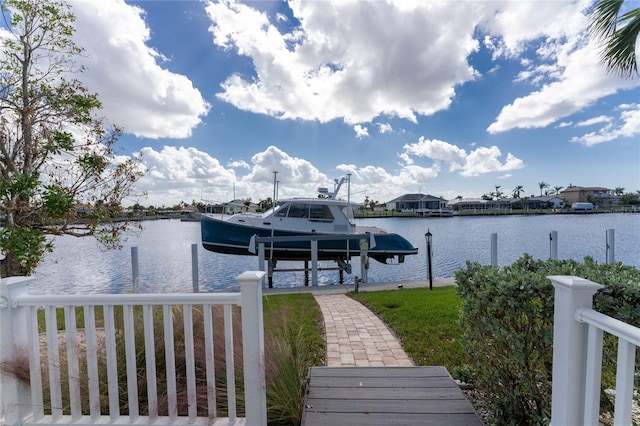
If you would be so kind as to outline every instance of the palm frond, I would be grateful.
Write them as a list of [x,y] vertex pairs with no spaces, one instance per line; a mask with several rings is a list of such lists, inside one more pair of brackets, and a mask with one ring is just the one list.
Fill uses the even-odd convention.
[[635,49],[640,31],[640,8],[633,9],[619,17],[619,14],[624,0],[601,0],[592,13],[589,20],[589,30],[592,36],[601,42],[602,46],[601,60],[610,72],[617,74],[624,78],[629,78],[639,74],[638,65]]
[[589,19],[589,29],[592,36],[602,39],[606,38],[615,32],[616,26],[618,22],[618,15],[624,1],[622,0],[601,0],[592,13]]

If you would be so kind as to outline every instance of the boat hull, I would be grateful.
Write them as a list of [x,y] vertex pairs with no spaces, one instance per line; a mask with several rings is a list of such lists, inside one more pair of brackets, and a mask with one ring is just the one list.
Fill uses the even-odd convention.
[[[243,225],[203,215],[201,221],[202,244],[205,249],[215,252],[238,255],[257,255],[249,249],[250,241],[253,236],[262,237],[287,237],[321,235],[332,235],[326,233],[296,232]],[[383,263],[397,258],[400,263],[404,260],[404,256],[417,254],[417,248],[413,247],[411,243],[399,235],[394,233],[381,232],[373,234],[375,241],[375,247],[368,250],[368,256]],[[360,256],[360,240],[347,240],[338,237],[334,239],[322,239],[318,241],[318,259],[325,260],[347,259],[351,257]],[[268,256],[279,260],[309,260],[311,256],[310,242],[306,240],[269,243],[264,246]]]

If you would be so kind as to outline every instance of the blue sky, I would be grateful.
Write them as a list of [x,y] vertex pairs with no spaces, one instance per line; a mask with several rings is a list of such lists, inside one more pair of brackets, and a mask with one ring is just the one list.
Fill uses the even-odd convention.
[[[598,49],[585,30],[591,1],[333,1],[171,1],[76,0],[69,2],[76,17],[76,42],[85,48],[83,82],[103,100],[103,115],[126,130],[120,142],[122,156],[141,155],[147,173],[138,186],[149,194],[143,205],[171,206],[181,201],[227,201],[236,198],[264,199],[272,195],[273,171],[278,171],[279,197],[314,196],[318,186],[331,186],[334,179],[351,172],[353,201],[367,197],[384,202],[411,191],[446,197],[478,197],[499,188],[509,194],[520,184],[527,195],[540,193],[538,182],[564,187],[568,185],[622,187],[628,192],[640,190],[640,77],[624,80],[608,74],[598,62]],[[640,1],[626,1],[626,7],[640,7]]]

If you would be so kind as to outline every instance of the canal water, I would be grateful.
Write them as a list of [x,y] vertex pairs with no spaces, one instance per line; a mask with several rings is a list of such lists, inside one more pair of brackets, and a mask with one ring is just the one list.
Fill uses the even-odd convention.
[[[467,260],[488,264],[491,260],[491,234],[498,234],[498,265],[503,266],[511,264],[526,252],[536,258],[547,259],[550,255],[550,232],[558,231],[558,258],[581,260],[587,255],[602,263],[606,260],[606,231],[613,228],[615,235],[615,260],[640,268],[640,214],[612,214],[552,215],[530,216],[477,216],[442,218],[397,218],[357,219],[358,223],[376,226],[401,234],[419,248],[418,255],[408,256],[402,265],[384,265],[372,260],[368,274],[369,282],[379,282],[423,279],[427,277],[425,233],[432,232],[432,261],[434,277],[452,277],[458,269],[463,268]],[[257,257],[226,255],[205,251],[200,244],[200,223],[175,220],[143,221],[143,230],[138,236],[130,236],[121,250],[103,251],[94,239],[63,236],[54,238],[55,249],[36,270],[35,279],[30,288],[31,293],[54,294],[128,293],[132,291],[131,247],[137,247],[139,262],[139,291],[145,293],[156,292],[192,292],[192,244],[198,245],[199,291],[237,291],[238,287],[234,278],[245,271],[258,269]],[[304,274],[300,272],[277,272],[274,276],[274,287],[298,286],[304,284]],[[338,284],[338,271],[319,271],[319,285]],[[359,259],[353,258],[353,274],[345,274],[345,283],[353,283],[355,277],[360,275]],[[278,262],[278,268],[300,268],[302,263]],[[334,262],[320,262],[326,268],[335,266]]]

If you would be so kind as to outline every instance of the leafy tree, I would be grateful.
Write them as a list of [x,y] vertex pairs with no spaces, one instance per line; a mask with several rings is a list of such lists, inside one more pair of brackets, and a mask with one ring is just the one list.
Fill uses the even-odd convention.
[[[83,70],[73,60],[83,52],[72,40],[74,17],[65,3],[49,0],[0,0],[4,20],[10,32],[0,46],[0,214],[6,215],[6,227],[0,230],[0,246],[6,257],[4,264],[6,275],[29,275],[52,246],[46,235],[93,236],[108,247],[118,246],[120,236],[129,223],[116,221],[120,216],[122,199],[132,194],[134,185],[141,175],[137,162],[133,160],[118,160],[113,147],[121,133],[119,128],[108,129],[96,114],[101,105],[96,95],[89,92],[73,75]],[[82,221],[78,221],[75,212],[77,203],[87,207]]]
[[638,193],[627,193],[621,196],[621,203],[624,205],[639,205],[640,203],[640,192],[636,192]]
[[266,211],[271,208],[273,207],[273,201],[271,197],[267,197],[269,198],[261,200],[257,203],[262,211]]
[[639,75],[636,53],[636,45],[640,32],[640,8],[633,9],[623,14],[621,12],[624,0],[600,0],[596,6],[590,18],[589,28],[591,33],[602,45],[601,60],[606,66],[609,71],[625,78],[629,78]]

